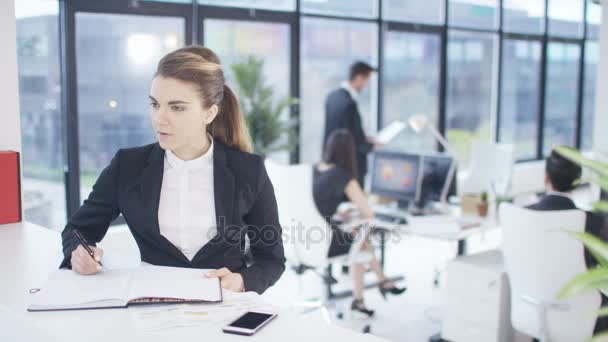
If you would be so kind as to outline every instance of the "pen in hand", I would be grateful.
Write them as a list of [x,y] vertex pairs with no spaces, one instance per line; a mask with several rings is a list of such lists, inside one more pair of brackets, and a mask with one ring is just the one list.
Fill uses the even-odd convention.
[[76,238],[79,243],[86,251],[95,262],[101,267],[103,267],[103,265],[100,261],[96,260],[94,253],[89,246],[85,238],[84,237],[78,230],[74,229],[73,232],[74,237]]

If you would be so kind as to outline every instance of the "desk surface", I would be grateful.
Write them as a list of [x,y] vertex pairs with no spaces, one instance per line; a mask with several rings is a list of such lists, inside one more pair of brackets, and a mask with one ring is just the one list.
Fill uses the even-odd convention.
[[78,311],[26,312],[29,301],[29,289],[42,286],[52,271],[56,269],[61,259],[61,243],[59,233],[28,223],[0,225],[0,272],[3,278],[0,282],[0,341],[40,340],[40,336],[45,336],[45,341],[82,341],[84,336],[89,341],[165,341],[169,338],[188,338],[193,341],[202,338],[209,341],[303,341],[336,339],[354,341],[386,341],[373,335],[364,335],[343,328],[317,321],[309,315],[302,315],[286,310],[280,312],[276,320],[252,337],[246,337],[226,334],[221,331],[221,326],[206,324],[194,327],[178,327],[150,332],[137,330],[134,320],[139,310],[146,310],[145,306],[137,306],[124,309],[111,309]]
[[[392,233],[415,236],[440,240],[457,241],[464,240],[470,237],[483,234],[488,231],[499,228],[499,226],[494,213],[485,218],[481,218],[477,216],[462,215],[459,207],[452,206],[449,214],[436,216],[439,217],[450,217],[456,220],[469,219],[480,222],[479,226],[467,228],[452,232],[418,229],[410,222],[403,224],[390,223],[376,218],[370,221],[358,219],[345,223],[343,226],[347,230],[352,229],[364,223],[368,223],[372,226],[389,231]],[[379,205],[373,205],[374,212],[379,212],[402,217],[409,221],[414,221],[410,214],[406,211]],[[351,202],[340,205],[344,208],[355,208]],[[434,216],[426,216],[426,218],[431,218]]]

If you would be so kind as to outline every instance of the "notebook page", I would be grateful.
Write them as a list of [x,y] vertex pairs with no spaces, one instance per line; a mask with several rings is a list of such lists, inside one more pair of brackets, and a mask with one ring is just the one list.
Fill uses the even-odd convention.
[[408,125],[401,121],[394,121],[379,131],[374,139],[378,142],[386,145],[396,137],[403,129]]
[[211,270],[146,265],[136,269],[132,270],[132,277],[128,299],[132,300],[140,298],[171,298],[189,300],[219,301],[222,299],[221,294],[221,287],[217,278],[211,279],[205,277],[205,273]]
[[87,303],[100,302],[107,300],[112,300],[115,304],[117,299],[125,303],[128,292],[130,278],[130,270],[105,270],[94,275],[81,275],[71,270],[61,269],[53,272],[40,292],[32,295],[31,306],[55,307],[60,308],[64,306],[68,307],[72,307]]

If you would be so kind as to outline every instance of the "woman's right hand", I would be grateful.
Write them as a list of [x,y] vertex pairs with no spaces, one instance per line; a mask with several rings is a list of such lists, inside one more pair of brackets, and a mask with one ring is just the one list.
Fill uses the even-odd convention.
[[89,246],[90,249],[94,252],[94,256],[95,260],[91,257],[82,245],[80,245],[71,253],[71,260],[72,270],[80,274],[85,275],[90,275],[95,274],[99,272],[103,269],[99,262],[100,262],[103,255],[103,250],[100,248]]

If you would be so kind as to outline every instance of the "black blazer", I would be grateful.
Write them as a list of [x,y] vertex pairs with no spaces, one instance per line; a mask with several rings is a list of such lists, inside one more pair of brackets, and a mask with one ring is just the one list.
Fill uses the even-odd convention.
[[[570,199],[564,196],[546,195],[537,203],[526,207],[529,209],[542,211],[565,210],[577,209],[575,203]],[[608,237],[603,228],[603,218],[596,214],[590,212],[586,212],[586,216],[585,231],[605,241],[608,241]],[[596,266],[597,262],[589,252],[585,249],[585,258],[587,266],[590,268]]]
[[[265,169],[263,159],[255,155],[237,151],[214,140],[214,190],[217,226],[217,235],[199,250],[190,262],[180,250],[159,233],[158,212],[163,173],[165,151],[157,143],[135,148],[119,150],[97,180],[87,200],[69,220],[62,234],[64,259],[60,267],[69,267],[71,253],[78,245],[72,233],[72,229],[78,229],[92,245],[102,240],[110,224],[118,215],[122,214],[140,250],[142,261],[152,264],[165,266],[214,269],[225,267],[242,275],[246,290],[262,293],[279,279],[285,268],[285,259],[274,191]],[[250,267],[246,265],[244,253],[245,233],[249,236],[254,263]]]
[[325,105],[326,114],[325,115],[325,128],[323,146],[324,150],[329,136],[334,130],[341,129],[346,129],[350,131],[354,139],[356,147],[359,178],[362,179],[365,175],[367,171],[367,154],[371,152],[373,145],[368,142],[362,127],[361,118],[357,104],[346,89],[339,88],[328,95]]

